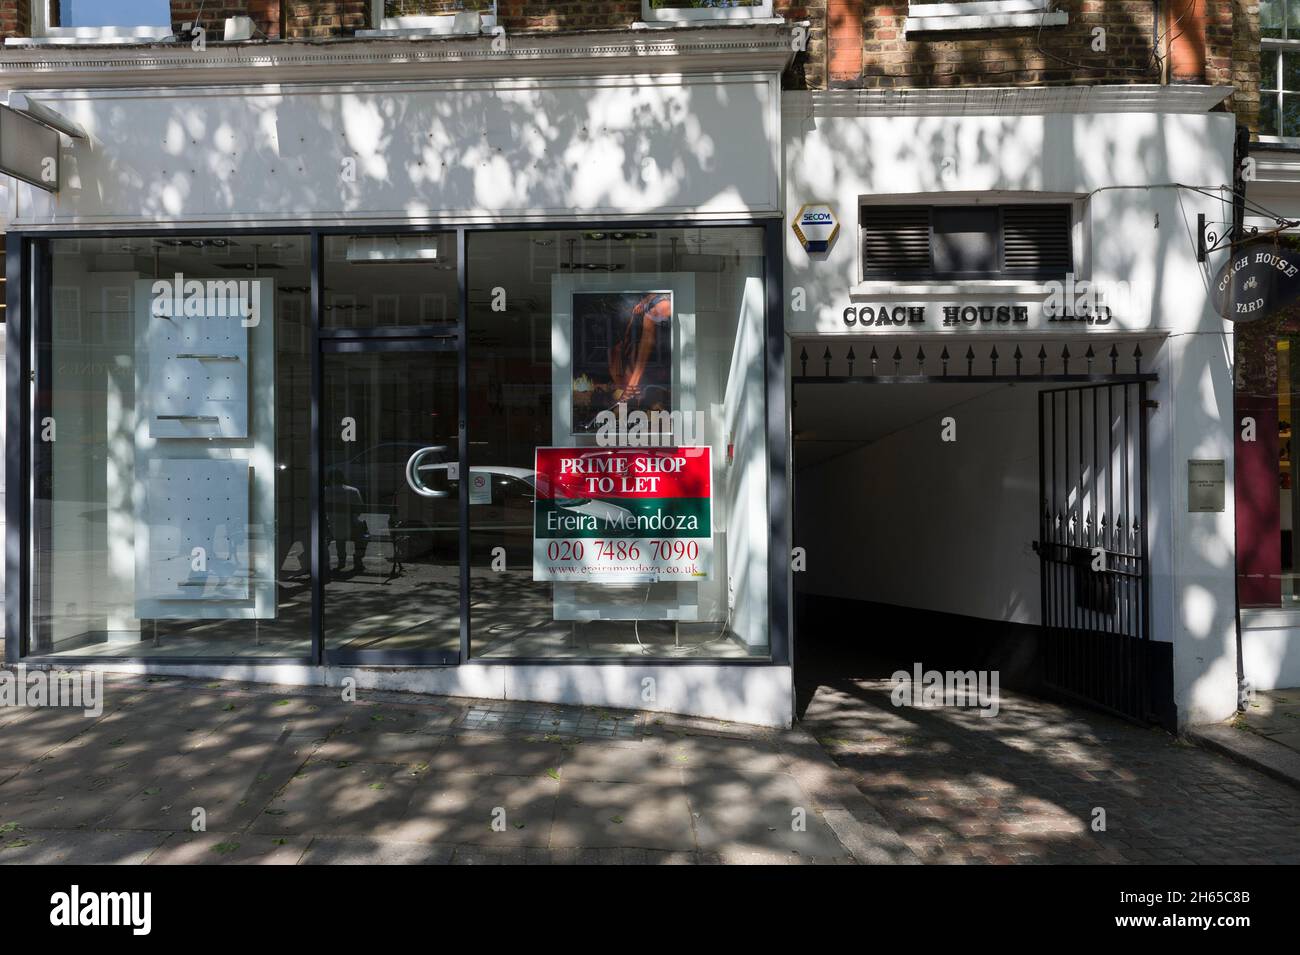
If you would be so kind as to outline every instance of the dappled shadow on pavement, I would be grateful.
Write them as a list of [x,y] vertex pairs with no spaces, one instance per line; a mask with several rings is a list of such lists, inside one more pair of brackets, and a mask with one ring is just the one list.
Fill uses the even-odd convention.
[[839,765],[851,772],[859,789],[922,861],[944,863],[1300,863],[1300,792],[1152,728],[1145,728],[1079,709],[1003,692],[997,716],[982,716],[976,708],[894,706],[886,679],[823,679],[804,682],[804,726],[815,735]]
[[821,798],[802,784],[798,760],[777,732],[707,720],[601,708],[454,699],[376,692],[350,703],[336,689],[273,687],[211,681],[109,675],[103,713],[93,718],[67,709],[0,709],[0,862],[18,863],[669,862],[853,862],[853,857],[824,818]]

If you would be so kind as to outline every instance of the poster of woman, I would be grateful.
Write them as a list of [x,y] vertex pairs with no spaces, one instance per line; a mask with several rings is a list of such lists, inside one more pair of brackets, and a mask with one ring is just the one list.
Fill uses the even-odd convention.
[[574,434],[594,433],[599,427],[598,416],[605,411],[617,412],[619,403],[627,404],[627,412],[672,411],[672,349],[673,297],[671,291],[636,291],[628,292],[574,292],[573,297],[573,348],[572,417]]

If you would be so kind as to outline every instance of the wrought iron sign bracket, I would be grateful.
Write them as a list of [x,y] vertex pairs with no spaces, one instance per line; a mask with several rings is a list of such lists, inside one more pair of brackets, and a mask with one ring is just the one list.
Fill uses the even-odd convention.
[[[1237,235],[1238,228],[1234,223],[1220,220],[1208,221],[1204,212],[1197,215],[1197,261],[1204,264],[1211,253],[1259,238],[1259,226],[1254,226],[1241,229],[1241,235]],[[1277,219],[1278,231],[1300,224]],[[1222,236],[1218,231],[1218,227],[1224,227]]]

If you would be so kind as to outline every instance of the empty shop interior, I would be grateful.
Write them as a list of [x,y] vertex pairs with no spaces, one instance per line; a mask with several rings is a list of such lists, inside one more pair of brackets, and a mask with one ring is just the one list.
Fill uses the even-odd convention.
[[[36,331],[37,359],[51,384],[37,396],[37,416],[58,420],[58,440],[36,446],[32,633],[27,654],[72,659],[314,658],[311,546],[314,507],[320,512],[320,639],[327,659],[442,664],[463,662],[461,621],[469,614],[470,656],[496,659],[646,657],[764,659],[768,647],[766,439],[763,424],[764,257],[761,227],[498,231],[468,235],[467,333],[458,345],[457,237],[453,232],[405,236],[414,260],[376,261],[373,246],[383,235],[323,235],[319,379],[313,382],[310,237],[295,234],[57,239],[49,242],[50,320]],[[537,448],[597,446],[589,375],[600,376],[620,315],[592,310],[649,291],[671,300],[674,319],[654,341],[665,406],[690,413],[694,441],[712,448],[713,566],[707,580],[560,584],[535,579],[532,547]],[[179,274],[198,280],[261,279],[261,321],[245,331],[237,316],[222,320],[222,340],[186,345],[182,372],[247,365],[249,405],[177,411],[188,389],[154,353],[172,345],[151,340],[173,325],[150,315],[153,282]],[[187,515],[203,512],[213,544],[207,567],[194,567]],[[321,416],[319,499],[313,488],[310,440],[313,402]],[[468,471],[473,487],[462,524],[460,477]],[[591,339],[582,347],[572,339],[576,325]]]
[[[819,683],[850,677],[886,679],[897,670],[997,669],[1003,686],[1045,693],[1040,631],[1046,598],[1060,623],[1082,616],[1085,629],[1142,631],[1144,606],[1133,585],[1145,569],[1145,538],[1140,419],[1141,384],[1118,381],[1089,387],[1032,378],[1085,371],[1077,357],[1067,370],[1055,352],[1048,366],[1025,360],[1026,381],[961,381],[968,371],[988,376],[987,344],[981,350],[983,365],[952,361],[949,381],[917,383],[913,342],[898,373],[914,381],[819,381],[820,361],[810,362],[792,385],[794,544],[803,550],[807,568],[794,574],[796,674],[804,700]],[[1112,572],[1099,584],[1078,565],[1096,544],[1106,546]],[[924,344],[937,377],[941,345]],[[1010,371],[1013,342],[1002,349],[1003,369]],[[845,373],[839,345],[831,375]],[[881,360],[877,375],[895,368],[893,360]],[[820,358],[823,342],[802,349]],[[876,352],[889,357],[896,350],[892,341]],[[1096,361],[1093,372],[1109,372],[1109,362]],[[1037,544],[1046,535],[1048,562]]]

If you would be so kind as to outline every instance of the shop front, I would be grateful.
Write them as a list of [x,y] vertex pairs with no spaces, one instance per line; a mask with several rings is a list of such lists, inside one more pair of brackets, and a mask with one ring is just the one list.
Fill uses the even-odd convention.
[[328,47],[287,50],[273,75],[233,51],[122,65],[91,51],[70,51],[55,71],[7,80],[87,131],[86,140],[64,140],[57,191],[18,185],[9,237],[7,661],[32,665],[83,666],[646,708],[784,725],[791,717],[781,266],[780,75],[791,46],[780,27],[690,31],[660,42],[660,60],[648,68],[639,39],[612,36],[596,58],[562,36],[498,52],[487,41],[439,61],[403,42],[351,46],[346,84]]

